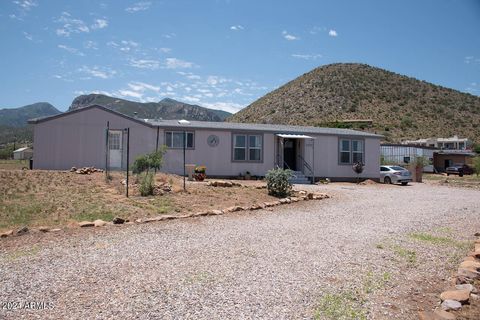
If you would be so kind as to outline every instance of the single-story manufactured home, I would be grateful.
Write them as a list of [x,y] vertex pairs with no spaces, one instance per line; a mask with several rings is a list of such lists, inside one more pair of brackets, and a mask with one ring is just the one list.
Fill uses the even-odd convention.
[[380,153],[380,143],[381,135],[347,129],[265,124],[251,124],[241,123],[139,119],[122,114],[101,106],[94,105],[48,117],[30,120],[34,127],[34,152],[33,169],[66,170],[72,167],[93,166],[100,168],[125,169],[127,165],[126,144],[128,131],[130,165],[137,156],[157,150],[163,145],[167,147],[162,171],[183,175],[183,143],[185,134],[186,146],[185,157],[186,163],[207,166],[207,176],[226,177],[235,177],[248,171],[251,175],[264,176],[268,170],[276,167],[287,168],[304,173],[307,177],[328,178],[335,180],[351,180],[357,177],[352,168],[353,162],[362,161],[365,165],[361,178],[379,179]]

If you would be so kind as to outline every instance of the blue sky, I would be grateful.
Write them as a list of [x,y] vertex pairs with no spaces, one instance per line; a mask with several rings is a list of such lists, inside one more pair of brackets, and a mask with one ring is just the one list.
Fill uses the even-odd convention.
[[40,101],[50,102],[61,110],[66,110],[74,98],[80,94],[96,92],[137,101],[160,101],[164,96],[199,105],[235,112],[277,87],[318,66],[339,62],[361,62],[480,96],[480,0],[370,1],[261,1],[231,0],[193,1],[108,1],[2,0],[0,4],[0,35],[2,40],[0,80],[2,84],[0,107],[16,107]]

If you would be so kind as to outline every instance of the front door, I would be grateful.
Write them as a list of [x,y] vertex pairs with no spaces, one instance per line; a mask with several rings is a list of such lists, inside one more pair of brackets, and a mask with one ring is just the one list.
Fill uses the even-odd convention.
[[287,169],[296,170],[296,157],[297,159],[296,140],[294,139],[290,139],[286,138],[288,139],[284,139],[284,169]]
[[109,133],[109,167],[113,169],[120,169],[122,166],[122,131],[118,130],[111,130]]

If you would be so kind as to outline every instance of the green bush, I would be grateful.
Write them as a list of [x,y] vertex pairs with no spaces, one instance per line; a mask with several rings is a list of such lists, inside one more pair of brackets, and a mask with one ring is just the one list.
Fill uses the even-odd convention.
[[146,196],[153,195],[154,189],[154,175],[151,173],[147,172],[140,175],[140,185],[139,189],[141,196]]
[[143,172],[148,172],[155,169],[160,170],[163,163],[163,157],[166,151],[163,147],[159,150],[148,154],[142,155],[136,158],[132,166],[132,170],[134,174],[139,174]]
[[480,156],[476,156],[473,160],[473,165],[477,178],[480,174]]
[[290,195],[292,189],[292,185],[289,180],[293,175],[292,170],[286,170],[278,168],[274,169],[268,171],[266,175],[267,185],[267,189],[269,194],[277,197],[285,197]]

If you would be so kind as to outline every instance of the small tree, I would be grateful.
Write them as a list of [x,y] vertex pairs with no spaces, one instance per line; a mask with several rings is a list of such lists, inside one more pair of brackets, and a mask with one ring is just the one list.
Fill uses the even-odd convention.
[[480,174],[480,156],[476,156],[473,160],[473,166],[475,170],[475,171],[477,178]]
[[144,196],[153,195],[154,187],[154,175],[150,170],[160,170],[163,163],[163,157],[166,151],[165,147],[163,147],[159,150],[148,154],[142,155],[136,158],[132,166],[132,173],[137,174],[140,182],[140,186],[139,190],[141,195]]
[[360,175],[364,170],[364,164],[360,161],[355,163],[354,163],[352,167],[353,171],[357,174],[357,183],[359,183],[360,179]]
[[427,158],[423,156],[420,156],[415,158],[414,162],[415,178],[416,182],[422,182],[422,178],[423,172],[424,167],[430,164],[430,162]]
[[276,168],[268,171],[266,175],[267,185],[268,194],[273,196],[280,197],[285,197],[290,195],[292,189],[292,185],[289,178],[292,178],[293,174],[291,170],[285,170],[280,168]]

